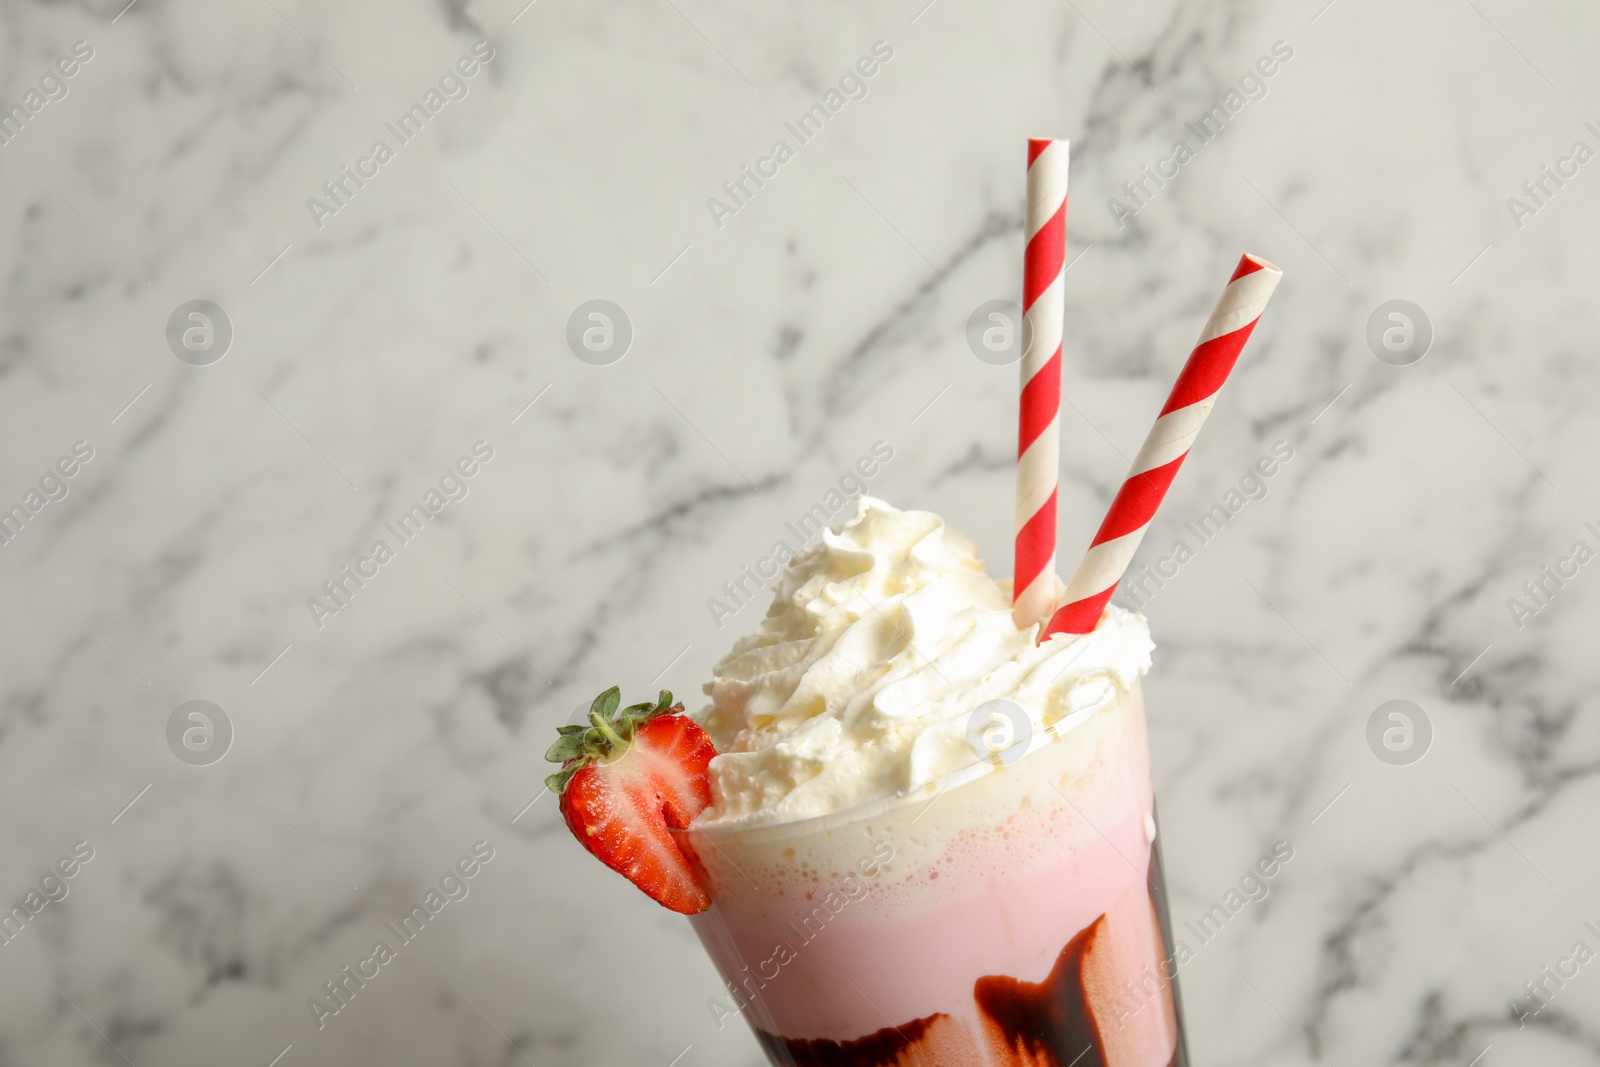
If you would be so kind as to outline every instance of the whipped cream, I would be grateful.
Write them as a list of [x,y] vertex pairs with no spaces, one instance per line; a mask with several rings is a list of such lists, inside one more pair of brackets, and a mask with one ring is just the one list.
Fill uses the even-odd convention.
[[720,752],[710,763],[713,804],[696,823],[702,829],[766,825],[838,813],[870,801],[912,795],[981,761],[968,739],[968,723],[978,706],[997,699],[1011,700],[1027,713],[1036,741],[1053,726],[1065,729],[1127,694],[1149,667],[1153,645],[1144,618],[1112,606],[1091,635],[1057,635],[1037,645],[1037,625],[1019,630],[1012,621],[1009,585],[989,578],[973,542],[927,511],[901,511],[873,497],[861,497],[853,518],[789,561],[765,620],[716,665],[706,691],[713,703],[697,715]]

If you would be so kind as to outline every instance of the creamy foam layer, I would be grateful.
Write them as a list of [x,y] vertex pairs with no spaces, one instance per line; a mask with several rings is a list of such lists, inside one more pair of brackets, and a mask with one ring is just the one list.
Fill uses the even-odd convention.
[[930,512],[904,511],[864,496],[851,520],[788,563],[766,618],[717,665],[707,691],[713,703],[698,715],[720,752],[711,764],[713,804],[695,824],[708,830],[755,827],[840,813],[878,799],[914,796],[981,761],[968,739],[969,722],[978,706],[1003,698],[1021,707],[1036,738],[1080,722],[1128,694],[1149,666],[1152,644],[1144,618],[1112,607],[1093,634],[1057,637],[1036,646],[1037,626],[1019,630],[1011,619],[1009,589],[987,575],[973,543]]

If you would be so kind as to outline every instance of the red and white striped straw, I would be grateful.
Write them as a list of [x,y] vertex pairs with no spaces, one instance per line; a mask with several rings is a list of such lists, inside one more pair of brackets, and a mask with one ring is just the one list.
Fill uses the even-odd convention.
[[1211,316],[1092,543],[1066,590],[1066,604],[1052,617],[1040,640],[1056,633],[1082,634],[1093,631],[1181,464],[1282,275],[1278,267],[1249,254],[1244,255]]
[[1023,280],[1024,348],[1021,376],[1013,618],[1019,629],[1035,625],[1049,617],[1055,605],[1056,516],[1059,473],[1059,420],[1064,304],[1064,287],[1069,141],[1031,138],[1028,144],[1026,239]]

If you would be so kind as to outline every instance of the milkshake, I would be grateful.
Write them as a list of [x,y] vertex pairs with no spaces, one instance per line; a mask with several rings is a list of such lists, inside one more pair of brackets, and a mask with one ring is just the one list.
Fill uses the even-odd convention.
[[674,835],[711,903],[691,920],[727,987],[710,1005],[720,1025],[742,1015],[776,1064],[1076,1065],[1080,1067],[1162,1067],[1187,1063],[1171,963],[1140,685],[1153,647],[1143,618],[1111,607],[1092,632],[1037,641],[1039,628],[1015,626],[1009,589],[988,577],[972,543],[930,512],[904,511],[864,497],[852,519],[788,562],[765,620],[715,667],[708,707],[694,716],[717,749],[708,766],[710,805]]
[[[664,906],[689,916],[727,987],[710,1006],[720,1026],[742,1015],[774,1064],[961,1067],[1185,1067],[1187,1060],[1164,891],[1140,684],[1153,648],[1144,618],[1109,605],[1115,589],[1282,274],[1269,262],[1243,256],[1069,584],[1054,577],[1059,346],[1036,328],[1021,395],[1016,558],[1020,595],[988,576],[972,542],[929,512],[903,511],[863,496],[852,519],[788,561],[765,619],[715,666],[710,705],[691,717],[669,692],[622,709],[616,686],[596,697],[585,724],[566,724],[546,756],[561,768],[545,780],[582,847]],[[1065,242],[1065,143],[1031,141],[1025,291],[1028,318],[1055,329]]]

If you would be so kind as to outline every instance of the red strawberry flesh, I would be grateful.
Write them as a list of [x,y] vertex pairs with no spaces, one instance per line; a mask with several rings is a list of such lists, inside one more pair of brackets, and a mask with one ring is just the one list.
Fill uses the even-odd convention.
[[[602,743],[603,753],[567,760],[565,768],[580,764],[561,790],[560,806],[567,825],[585,849],[668,909],[693,915],[711,906],[691,856],[680,849],[675,831],[681,831],[712,802],[707,766],[716,749],[704,731],[686,715],[655,713],[641,723],[617,727],[622,736]],[[665,707],[665,700],[658,707],[667,712],[681,711],[681,705]]]

